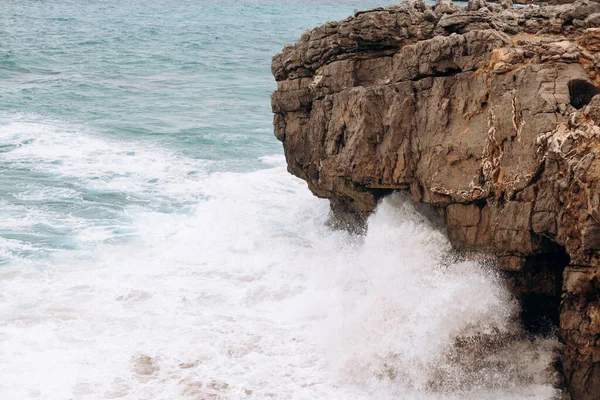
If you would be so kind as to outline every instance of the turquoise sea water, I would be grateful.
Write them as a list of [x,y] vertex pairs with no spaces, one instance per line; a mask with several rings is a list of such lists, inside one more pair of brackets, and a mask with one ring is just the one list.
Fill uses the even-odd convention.
[[[71,167],[86,169],[87,179],[105,183],[128,173],[118,169],[94,174],[94,150],[76,140],[96,139],[123,142],[124,151],[115,155],[115,163],[139,164],[137,144],[193,159],[201,166],[189,167],[188,175],[218,171],[247,171],[262,167],[258,157],[281,153],[279,142],[273,140],[269,97],[275,86],[270,70],[270,58],[287,43],[293,42],[303,30],[332,19],[340,19],[352,13],[353,8],[368,8],[382,3],[373,1],[354,2],[124,1],[3,1],[0,19],[0,121],[3,133],[0,190],[3,211],[14,208],[50,211],[57,217],[74,215],[90,221],[81,223],[129,225],[118,210],[132,203],[173,212],[182,211],[184,200],[162,198],[159,203],[143,194],[161,190],[159,177],[146,176],[141,192],[92,187],[73,171],[72,179],[64,179],[63,172],[73,156],[84,157],[85,164]],[[1,229],[2,237],[43,252],[20,252],[17,256],[36,257],[54,249],[78,248],[76,227],[32,229],[28,232],[7,231],[6,225]],[[59,154],[15,158],[14,154],[39,146],[41,140],[60,147]],[[70,199],[29,199],[28,193],[59,188],[71,194]],[[8,262],[12,255],[0,253],[0,262]]]
[[313,197],[302,182],[287,174],[280,143],[273,137],[269,95],[276,88],[270,72],[270,58],[309,27],[350,15],[354,10],[389,4],[385,1],[321,1],[61,0],[49,1],[0,1],[0,400],[16,399],[344,399],[391,398],[414,399],[548,399],[554,395],[548,370],[556,343],[553,339],[512,340],[474,356],[475,368],[454,353],[456,339],[521,332],[514,322],[515,304],[494,274],[475,262],[442,263],[449,246],[443,234],[430,227],[400,195],[386,200],[371,220],[369,235],[360,238],[327,229],[328,203]]

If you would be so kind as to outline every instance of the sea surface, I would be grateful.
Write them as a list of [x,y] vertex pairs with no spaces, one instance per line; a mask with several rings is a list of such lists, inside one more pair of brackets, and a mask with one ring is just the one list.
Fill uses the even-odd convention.
[[312,196],[303,182],[287,174],[280,142],[273,137],[269,95],[276,87],[270,72],[270,58],[309,27],[353,14],[353,10],[389,4],[386,0],[255,1],[209,0],[0,0],[0,400],[57,399],[551,399],[555,394],[551,365],[558,342],[551,338],[527,338],[520,329],[516,318],[518,307],[494,272],[479,262],[451,258],[447,238],[416,212],[400,193],[385,199],[371,219],[369,233],[361,238],[327,227],[328,203]]

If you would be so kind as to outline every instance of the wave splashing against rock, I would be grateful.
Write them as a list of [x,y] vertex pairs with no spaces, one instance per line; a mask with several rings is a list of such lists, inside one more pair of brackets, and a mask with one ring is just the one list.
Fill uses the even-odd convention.
[[337,369],[340,379],[350,382],[364,382],[376,391],[392,389],[398,395],[439,398],[511,398],[507,388],[518,397],[551,398],[558,393],[551,386],[557,383],[557,375],[552,367],[558,342],[554,339],[528,337],[518,324],[518,304],[503,286],[500,277],[482,262],[470,261],[449,261],[451,249],[446,238],[401,195],[395,195],[384,200],[369,221],[369,231],[354,253],[354,261],[345,265],[339,275],[343,282],[331,290],[337,300],[338,312],[330,312],[328,320],[330,336],[328,343],[330,359]]

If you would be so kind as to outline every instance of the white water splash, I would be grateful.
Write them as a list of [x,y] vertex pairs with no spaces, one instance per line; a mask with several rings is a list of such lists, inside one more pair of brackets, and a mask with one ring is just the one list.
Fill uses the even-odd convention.
[[[362,239],[325,227],[329,204],[312,196],[302,182],[288,175],[281,156],[262,159],[270,168],[250,173],[194,173],[202,168],[199,162],[157,149],[126,150],[132,144],[112,142],[73,131],[28,125],[20,131],[14,125],[2,140],[23,143],[2,161],[73,181],[84,187],[125,193],[129,196],[161,199],[182,197],[195,204],[192,215],[164,212],[138,205],[120,209],[128,221],[129,240],[115,244],[106,239],[119,234],[77,218],[63,223],[83,225],[74,235],[80,250],[57,251],[41,265],[17,259],[0,269],[0,399],[212,399],[316,399],[404,398],[409,399],[549,399],[553,397],[551,365],[555,340],[524,340],[514,320],[516,306],[493,272],[473,261],[448,262],[449,243],[398,194],[385,200],[369,222],[369,234]],[[69,191],[46,191],[33,189],[20,196],[29,201],[59,196],[79,202],[79,196]],[[36,221],[58,227],[62,218],[40,209]],[[0,244],[0,251],[24,244],[4,239]],[[37,129],[43,133],[26,142],[21,139]],[[68,150],[74,140],[78,148]],[[33,220],[21,227],[33,227]]]

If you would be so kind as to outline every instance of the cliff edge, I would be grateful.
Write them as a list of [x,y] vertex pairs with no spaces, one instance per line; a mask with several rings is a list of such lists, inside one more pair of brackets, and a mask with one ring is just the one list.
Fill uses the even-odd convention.
[[600,395],[600,94],[600,3],[581,0],[569,5],[513,8],[511,0],[495,3],[473,0],[463,9],[446,0],[440,0],[432,8],[421,1],[410,1],[402,5],[359,12],[341,22],[331,22],[305,32],[297,43],[287,47],[273,58],[272,71],[278,85],[271,99],[276,137],[283,143],[289,172],[305,180],[313,194],[330,200],[335,219],[353,227],[363,225],[381,197],[396,189],[409,192],[414,201],[434,206],[444,218],[450,240],[457,250],[494,253],[514,293],[521,299],[523,324],[533,332],[542,332],[551,321],[560,327],[560,337],[564,344],[562,362],[566,382],[573,399],[598,399]]

